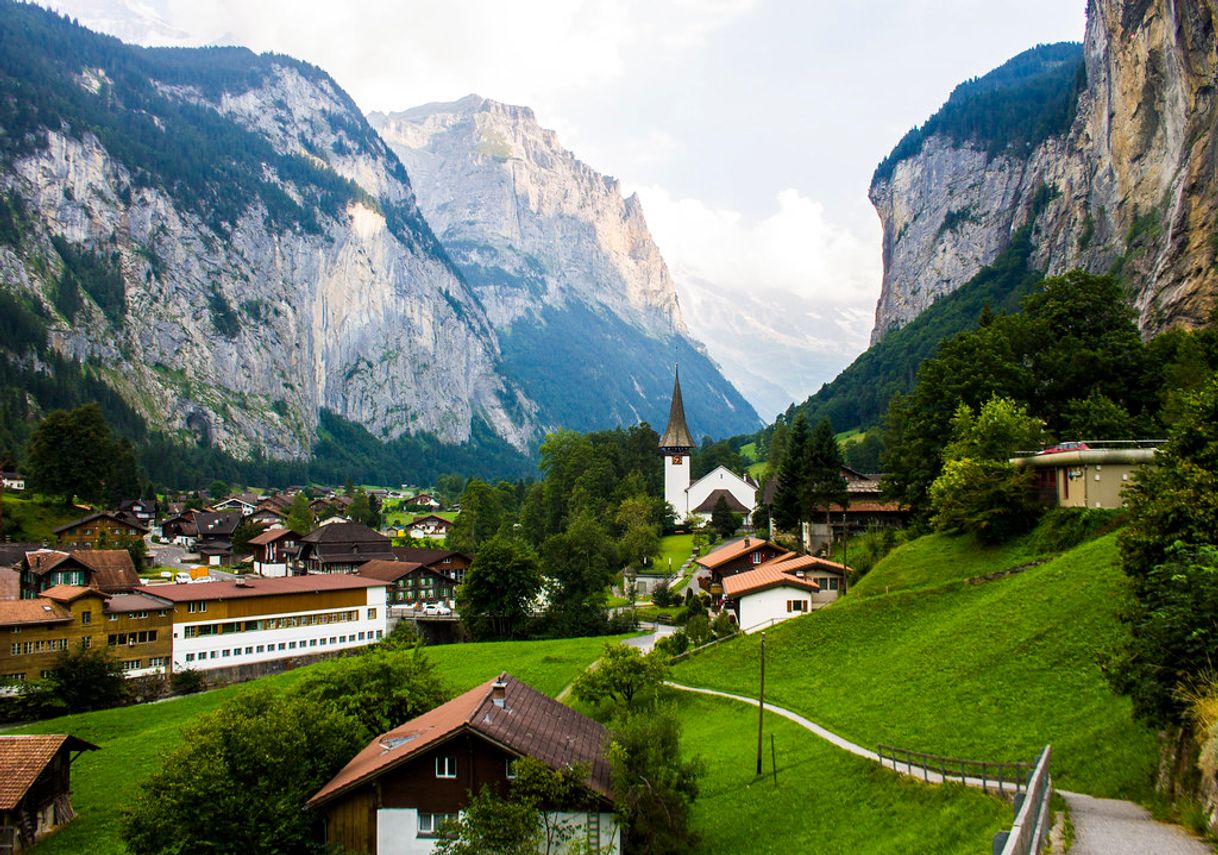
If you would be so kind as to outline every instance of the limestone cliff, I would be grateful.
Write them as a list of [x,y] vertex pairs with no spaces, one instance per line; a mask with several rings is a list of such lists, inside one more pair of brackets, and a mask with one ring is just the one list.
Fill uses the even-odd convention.
[[[1215,0],[1089,0],[1086,38],[1081,57],[1086,84],[1068,94],[1072,113],[1063,127],[1024,144],[999,145],[975,130],[962,134],[940,118],[949,111],[969,110],[968,99],[999,97],[985,78],[960,87],[938,115],[904,141],[877,172],[869,193],[884,226],[884,279],[872,341],[909,321],[938,297],[956,289],[994,259],[1021,226],[1031,228],[1034,266],[1053,274],[1079,266],[1093,272],[1119,271],[1128,285],[1143,328],[1149,334],[1173,324],[1197,325],[1208,321],[1218,288],[1218,114],[1214,98],[1218,64]],[[1059,50],[1036,55],[1048,74],[1068,57]],[[1043,129],[1045,116],[1028,114]]]
[[705,393],[691,396],[692,417],[707,433],[739,433],[757,428],[757,415],[687,334],[669,270],[649,233],[638,196],[623,197],[615,180],[592,169],[560,145],[554,132],[541,127],[530,108],[507,105],[473,95],[452,103],[427,105],[399,113],[370,115],[370,121],[405,164],[423,212],[448,254],[474,290],[501,337],[507,377],[539,404],[543,423],[587,429],[597,426],[592,413],[607,406],[613,419],[626,425],[642,418],[662,425],[671,383],[673,361],[681,361],[682,376]]

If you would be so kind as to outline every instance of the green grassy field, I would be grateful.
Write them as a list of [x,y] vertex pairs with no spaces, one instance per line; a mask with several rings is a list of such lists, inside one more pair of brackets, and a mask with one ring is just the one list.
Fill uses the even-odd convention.
[[28,493],[16,494],[6,491],[3,497],[3,535],[15,542],[56,542],[54,529],[85,516],[90,512],[73,506],[47,502]]
[[429,512],[417,511],[401,511],[395,510],[384,512],[383,517],[384,525],[408,526],[416,518],[422,516],[435,515],[452,522],[457,518],[458,513],[447,511],[433,511]]
[[891,592],[914,590],[957,582],[1023,564],[1035,559],[1030,547],[1030,535],[998,546],[984,546],[972,535],[952,535],[938,533],[922,537],[897,547],[883,559],[866,575],[852,586],[852,596],[864,597]]
[[[674,693],[684,727],[683,746],[687,754],[699,754],[707,765],[691,820],[704,838],[700,853],[794,853],[890,855],[987,853],[993,833],[1010,824],[1013,812],[1007,803],[957,785],[931,786],[912,781],[833,747],[788,720],[767,714],[764,726],[763,776],[755,776],[757,710],[726,700]],[[770,734],[774,739],[778,771],[776,785],[771,774]]]
[[[244,684],[156,703],[63,717],[16,728],[16,733],[70,733],[100,746],[102,750],[82,754],[72,767],[72,796],[79,818],[32,850],[42,855],[61,853],[125,853],[119,834],[119,808],[133,796],[142,780],[157,768],[160,756],[178,746],[181,728],[198,716],[213,711],[227,698],[251,684]],[[503,642],[429,647],[427,651],[454,695],[506,671],[548,694],[556,695],[598,656],[608,637],[529,642]],[[306,675],[307,667],[257,681],[261,685],[288,685]]]
[[[1129,702],[1112,694],[1095,659],[1122,636],[1114,615],[1124,587],[1112,534],[1022,573],[984,585],[931,588],[860,598],[851,596],[828,609],[786,623],[767,633],[767,697],[867,747],[885,743],[916,750],[981,760],[1031,760],[1047,742],[1054,746],[1054,778],[1063,787],[1108,797],[1149,798],[1156,756],[1155,734],[1131,721]],[[751,695],[756,694],[760,638],[755,636],[735,641],[675,666],[674,675],[678,681]],[[957,576],[956,554],[943,557],[943,574]]]

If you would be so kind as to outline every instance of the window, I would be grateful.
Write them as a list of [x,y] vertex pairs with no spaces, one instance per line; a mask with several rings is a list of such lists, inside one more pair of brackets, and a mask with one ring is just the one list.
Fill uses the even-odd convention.
[[123,670],[127,671],[140,669],[142,660],[136,659],[134,660],[125,660],[121,663]]
[[213,650],[211,651],[210,652],[210,659],[214,659],[218,657],[218,651],[214,650]]
[[507,779],[512,780],[516,779],[516,772],[515,768],[516,758],[509,758],[505,758],[505,775]]
[[787,612],[802,612],[807,611],[807,602],[803,600],[787,600]]
[[753,564],[760,564],[762,560],[762,555],[760,551],[756,551],[751,554],[751,560]]
[[367,620],[373,620],[377,618],[377,608],[367,608]]
[[245,649],[245,653],[248,655],[253,653],[255,649],[251,646],[247,646]]
[[190,602],[188,605],[188,613],[205,612],[207,611],[207,602]]
[[53,672],[50,670],[41,670],[40,675],[41,679],[48,679],[52,676]]
[[25,673],[12,673],[0,675],[0,683],[14,683],[23,682],[27,679]]
[[189,662],[193,662],[195,659],[195,653],[187,653],[185,656],[185,661]]
[[265,650],[265,646],[263,645],[257,645],[256,650],[257,653],[263,653]]
[[447,821],[454,821],[458,818],[456,814],[442,813],[425,813],[421,812],[417,815],[419,820],[418,827],[418,837],[434,837],[440,835],[443,824]]
[[438,755],[435,760],[436,766],[436,778],[452,779],[457,777],[457,757],[454,755]]
[[309,644],[310,647],[314,647],[318,645],[318,640],[316,639],[310,639]]
[[279,642],[278,645],[278,649],[281,650],[285,650],[287,646],[285,642]]
[[835,591],[839,590],[839,579],[836,577],[831,577],[827,580],[828,582],[828,590]]
[[376,637],[378,640],[382,638],[383,634],[383,630],[377,630],[376,633]]
[[167,666],[168,662],[168,657],[153,657],[149,659],[149,668],[162,668]]
[[92,620],[92,611],[85,611],[81,613],[81,623],[85,625],[91,624]]
[[107,621],[115,621],[118,619],[118,615],[115,613],[111,613],[107,615]]
[[82,649],[89,649],[91,646],[92,637],[85,637],[81,639]]

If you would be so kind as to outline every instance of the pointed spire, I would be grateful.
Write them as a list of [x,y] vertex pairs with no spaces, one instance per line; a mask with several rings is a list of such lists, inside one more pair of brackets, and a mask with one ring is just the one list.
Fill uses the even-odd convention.
[[674,386],[668,423],[659,443],[660,449],[689,450],[695,446],[686,423],[679,377],[679,366],[676,366]]

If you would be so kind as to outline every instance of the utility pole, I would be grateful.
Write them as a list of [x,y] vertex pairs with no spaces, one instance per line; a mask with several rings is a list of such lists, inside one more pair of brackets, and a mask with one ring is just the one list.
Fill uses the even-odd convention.
[[762,773],[762,754],[763,738],[762,731],[764,711],[764,694],[765,654],[765,634],[764,630],[761,634],[760,684],[759,703],[758,736],[757,750],[756,773],[759,777]]

